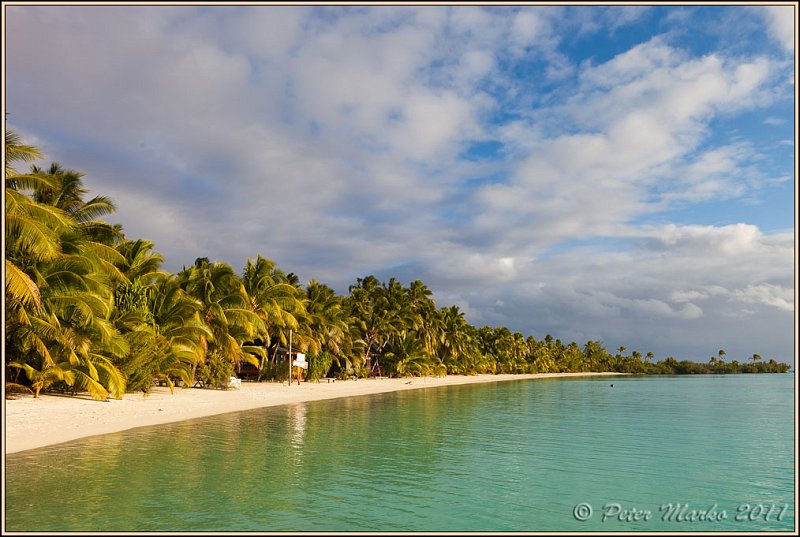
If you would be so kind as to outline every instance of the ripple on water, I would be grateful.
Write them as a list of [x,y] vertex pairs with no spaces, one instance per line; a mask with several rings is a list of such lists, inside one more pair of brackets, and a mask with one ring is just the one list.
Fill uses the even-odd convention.
[[[164,531],[168,530],[293,531],[485,531],[788,530],[794,526],[793,504],[782,520],[738,525],[733,521],[677,526],[660,520],[659,507],[666,503],[684,503],[699,509],[715,504],[733,516],[741,503],[792,503],[794,492],[792,377],[788,375],[737,376],[728,377],[614,378],[615,389],[609,391],[607,379],[559,379],[436,388],[262,409],[135,430],[7,456],[7,529],[47,531]],[[600,522],[599,510],[609,502],[654,511],[654,520],[636,523]],[[592,503],[596,515],[588,522],[576,522],[571,511],[580,502]]]

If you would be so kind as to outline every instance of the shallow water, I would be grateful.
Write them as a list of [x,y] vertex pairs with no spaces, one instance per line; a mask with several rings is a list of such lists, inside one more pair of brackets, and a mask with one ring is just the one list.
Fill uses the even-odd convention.
[[[10,531],[521,531],[709,531],[789,531],[795,526],[793,374],[724,376],[634,377],[528,380],[424,389],[260,409],[127,431],[6,456],[6,529]],[[669,503],[676,510],[670,518],[663,509]]]

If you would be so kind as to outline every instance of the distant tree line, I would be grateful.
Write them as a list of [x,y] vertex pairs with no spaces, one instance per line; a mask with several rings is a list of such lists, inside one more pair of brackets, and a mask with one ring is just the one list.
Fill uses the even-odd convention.
[[310,366],[306,378],[424,375],[606,371],[653,374],[763,373],[788,371],[791,366],[754,355],[749,360],[726,362],[722,350],[706,364],[671,358],[655,362],[652,353],[627,352],[623,346],[613,355],[598,341],[565,344],[549,335],[540,340],[502,327],[473,327],[458,306],[438,308],[428,287],[418,279],[405,286],[393,278],[383,283],[373,276],[360,277],[343,297],[324,284],[313,280],[303,287],[295,276],[261,255],[248,261],[239,274],[228,264],[203,258],[173,275],[162,270],[163,259],[151,241],[127,238],[121,227],[102,220],[116,210],[113,201],[103,196],[90,197],[82,182],[83,174],[56,164],[19,171],[14,166],[42,158],[37,148],[23,144],[13,132],[6,131],[5,334],[6,389],[38,393],[52,389],[89,392],[95,398],[121,397],[127,391],[148,390],[157,380],[172,386],[178,379],[189,385],[222,386],[246,364],[257,371],[260,380],[287,377],[289,365],[285,357],[290,338],[293,348],[307,354]]

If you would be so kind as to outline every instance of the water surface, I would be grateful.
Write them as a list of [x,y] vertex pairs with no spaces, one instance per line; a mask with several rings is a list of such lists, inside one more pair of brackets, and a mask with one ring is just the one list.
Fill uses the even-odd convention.
[[[761,375],[644,377],[526,380],[424,389],[267,408],[126,431],[6,456],[6,529],[12,531],[564,531],[790,531],[794,526],[794,444],[793,375]],[[592,507],[588,520],[575,519],[576,507],[584,502]],[[662,505],[685,506],[665,521]],[[585,517],[589,511],[582,505],[576,514]]]

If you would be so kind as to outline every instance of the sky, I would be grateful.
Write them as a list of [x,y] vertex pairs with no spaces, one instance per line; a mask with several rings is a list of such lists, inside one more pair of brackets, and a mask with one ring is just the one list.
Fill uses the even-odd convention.
[[345,294],[360,276],[425,281],[440,307],[457,304],[473,326],[502,326],[541,339],[548,333],[567,342],[601,341],[612,354],[620,346],[657,356],[705,361],[724,348],[727,361],[753,356],[795,362],[795,7],[597,5],[459,6],[123,6],[5,5],[5,125],[42,150],[48,160],[83,172],[89,190],[115,199],[118,211],[108,220],[122,224],[127,238],[152,240],[173,273],[201,256],[229,263],[238,271],[259,253],[306,282],[314,278]]

